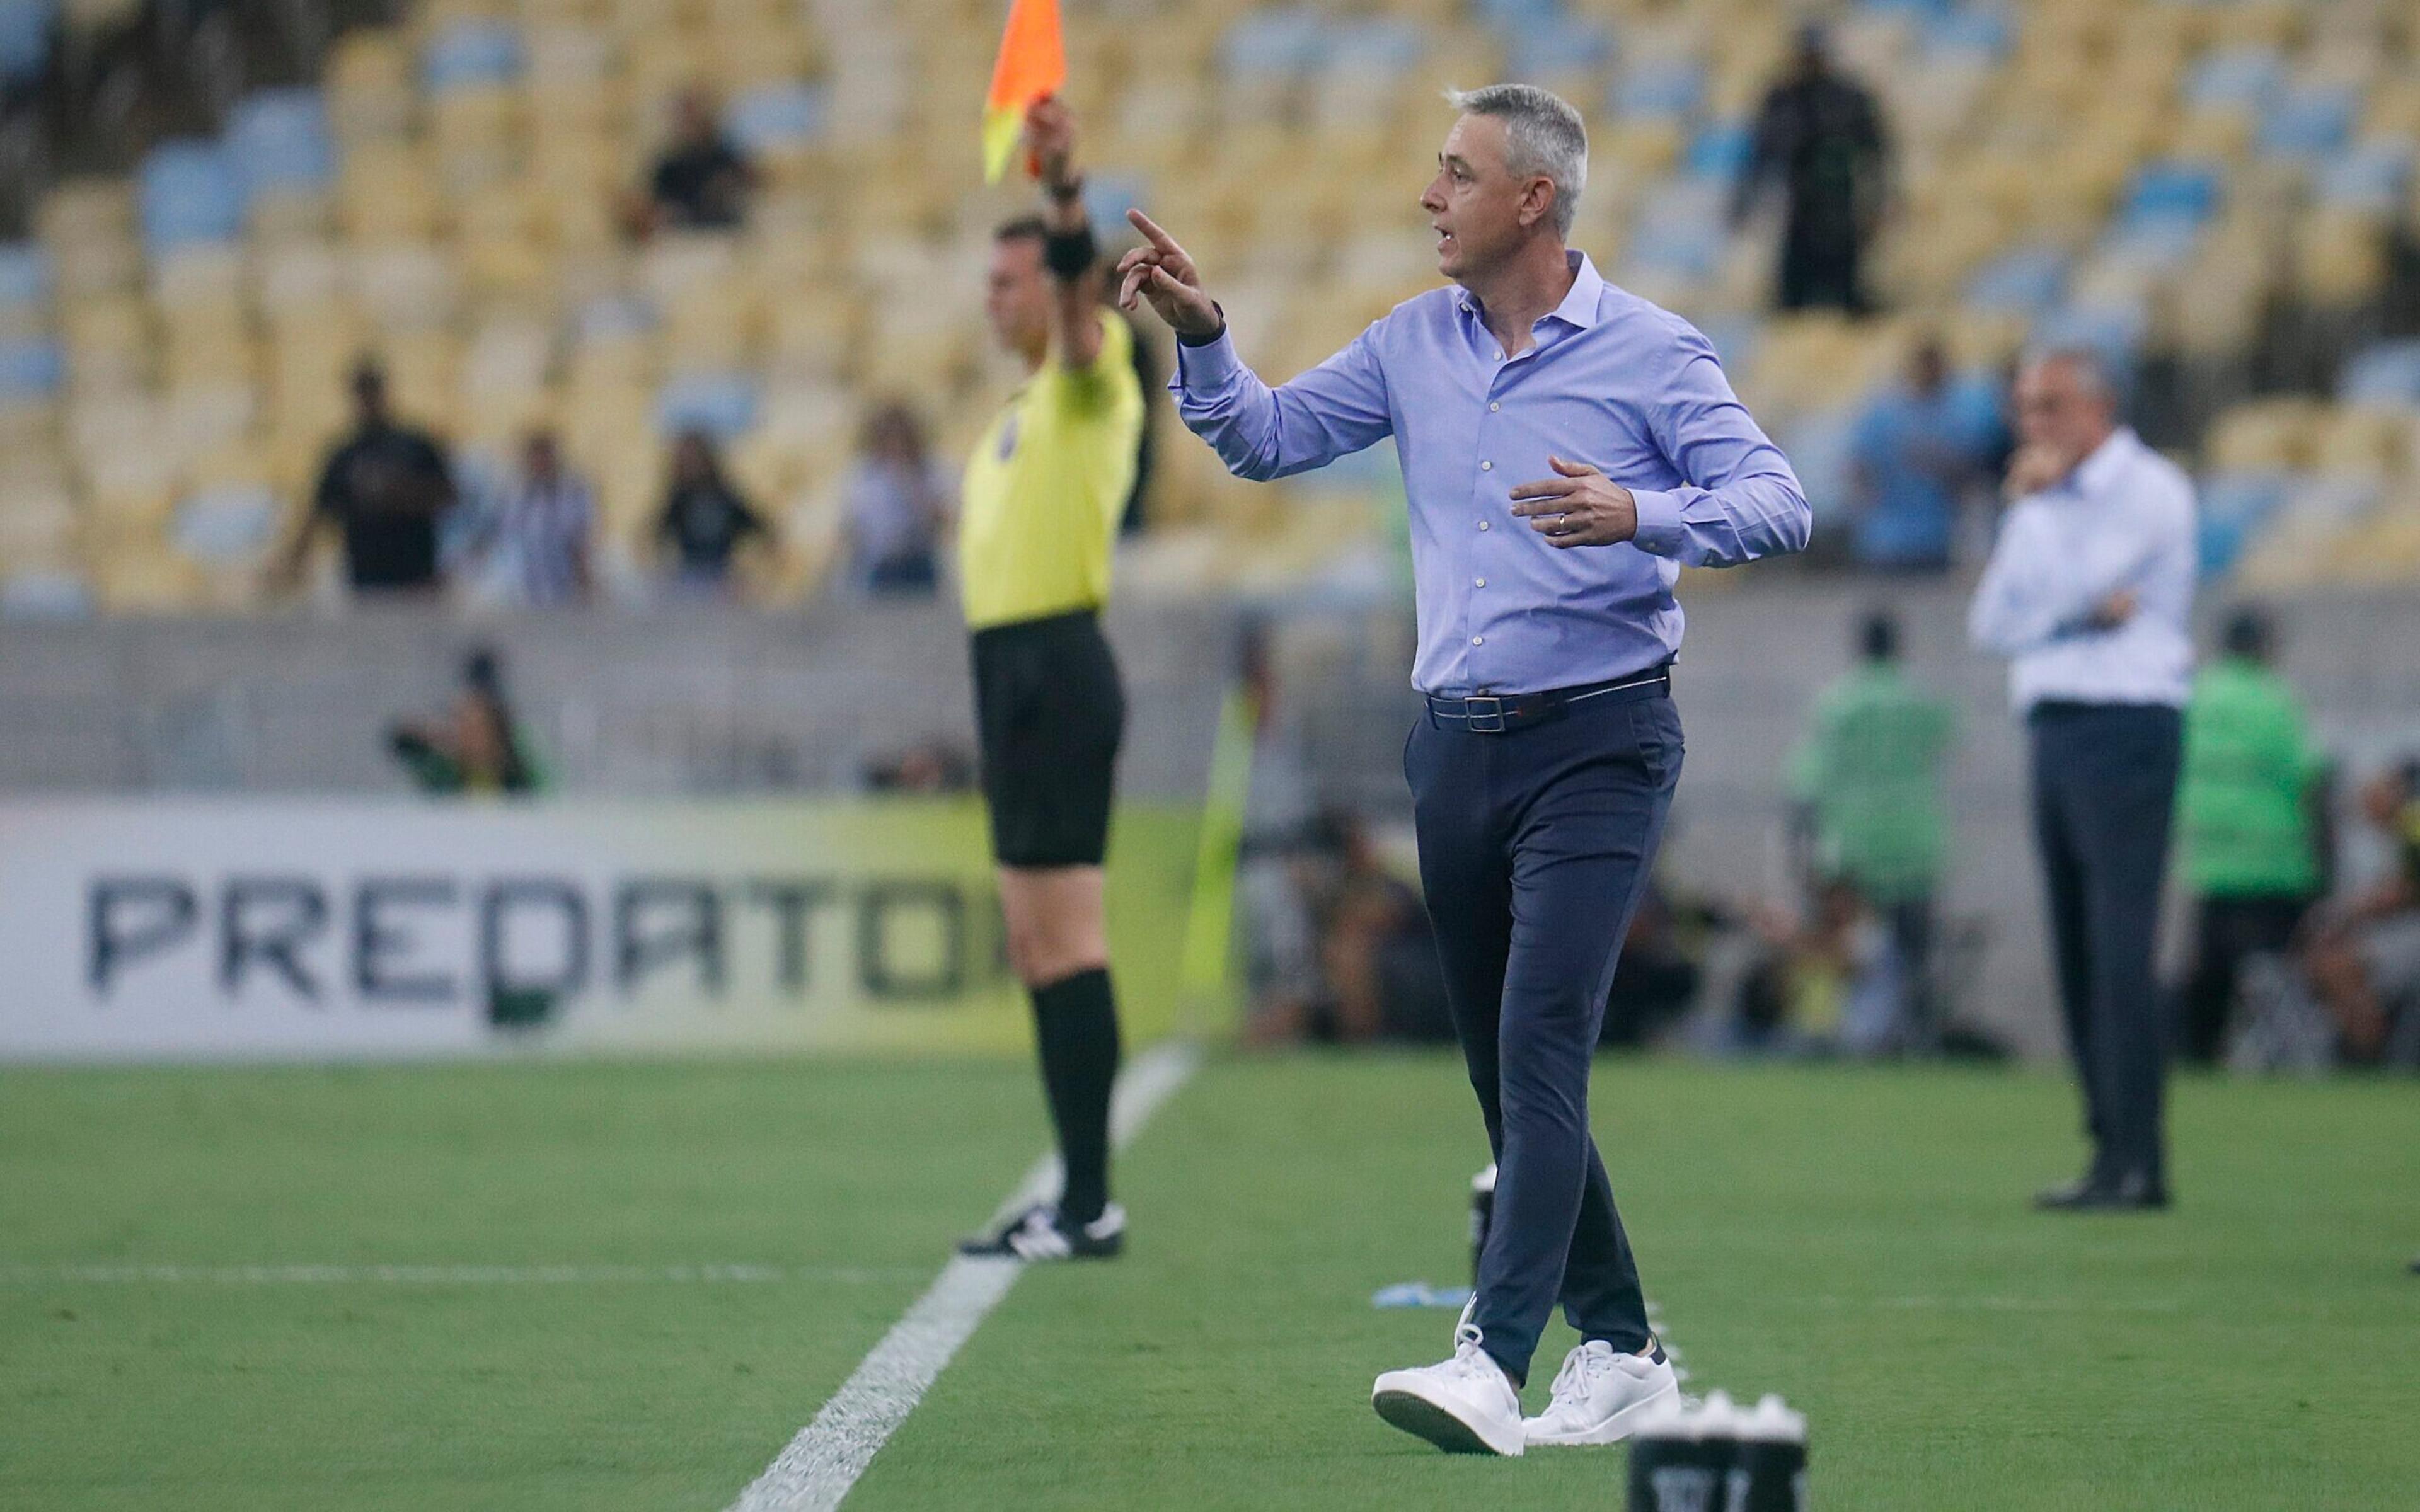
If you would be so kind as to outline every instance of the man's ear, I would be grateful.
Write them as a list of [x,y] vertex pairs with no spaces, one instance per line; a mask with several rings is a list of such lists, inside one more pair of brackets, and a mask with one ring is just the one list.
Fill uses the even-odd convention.
[[1552,180],[1542,176],[1532,177],[1525,188],[1520,209],[1520,223],[1525,229],[1545,222],[1550,218],[1557,192]]

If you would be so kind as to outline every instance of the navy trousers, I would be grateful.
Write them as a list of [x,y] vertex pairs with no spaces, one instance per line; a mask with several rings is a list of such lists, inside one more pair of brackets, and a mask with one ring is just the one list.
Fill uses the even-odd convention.
[[2163,705],[2042,703],[2029,714],[2034,817],[2064,1023],[2083,1097],[2086,1129],[2095,1149],[2091,1175],[2110,1181],[2136,1175],[2164,1181],[2163,1097],[2168,1033],[2167,1013],[2154,976],[2155,940],[2181,754],[2181,715]]
[[1636,1265],[1588,1119],[1588,1080],[1621,943],[1644,890],[1683,760],[1683,734],[1672,702],[1660,686],[1577,702],[1562,718],[1505,733],[1472,733],[1452,722],[1426,718],[1413,729],[1404,749],[1426,905],[1433,921],[1455,1027],[1498,1168],[1492,1220],[1479,1264],[1473,1319],[1485,1348],[1516,1382],[1524,1381],[1543,1329],[1558,1301],[1580,1334],[1629,1352],[1651,1339]]

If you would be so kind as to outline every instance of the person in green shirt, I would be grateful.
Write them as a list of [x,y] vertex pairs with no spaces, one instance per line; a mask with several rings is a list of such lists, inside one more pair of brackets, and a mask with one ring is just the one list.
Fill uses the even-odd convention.
[[1859,665],[1820,693],[1789,769],[1803,870],[1817,884],[1845,882],[1887,922],[1907,990],[1900,1045],[1925,1049],[1938,1030],[1928,983],[1936,895],[1947,855],[1947,823],[1943,792],[1946,763],[1955,741],[1955,714],[1947,702],[1908,679],[1900,658],[1900,629],[1895,617],[1877,611],[1861,625],[1858,635]]
[[2194,903],[2196,946],[2180,997],[2179,1053],[2205,1064],[2217,1058],[2226,1043],[2242,966],[2250,956],[2288,951],[2312,902],[2320,892],[2326,764],[2293,690],[2273,666],[2275,631],[2266,613],[2248,607],[2231,616],[2223,632],[2222,655],[2196,674],[2186,714],[2179,824],[2184,872]]

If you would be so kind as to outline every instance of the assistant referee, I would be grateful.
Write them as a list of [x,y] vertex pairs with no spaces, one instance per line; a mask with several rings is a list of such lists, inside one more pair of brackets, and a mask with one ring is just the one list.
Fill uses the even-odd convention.
[[1012,966],[1032,995],[1044,1083],[1063,1155],[1065,1180],[1059,1198],[1015,1215],[996,1233],[963,1245],[965,1252],[1037,1260],[1114,1257],[1124,1245],[1125,1212],[1108,1200],[1109,1115],[1121,1047],[1105,931],[1103,866],[1125,709],[1118,668],[1097,620],[1109,594],[1113,539],[1134,478],[1146,413],[1128,327],[1101,302],[1095,243],[1081,196],[1073,117],[1062,102],[1045,99],[1028,112],[1026,142],[1040,168],[1046,211],[999,228],[988,274],[986,312],[998,341],[1023,360],[1030,375],[985,432],[965,472],[960,544],[964,608],[970,630],[981,764]]

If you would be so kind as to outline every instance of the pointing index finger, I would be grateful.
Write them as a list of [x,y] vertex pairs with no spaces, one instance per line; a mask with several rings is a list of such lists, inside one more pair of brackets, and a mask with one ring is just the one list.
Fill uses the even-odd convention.
[[1181,250],[1171,237],[1139,208],[1129,208],[1127,214],[1130,224],[1142,234],[1163,254],[1176,254]]

